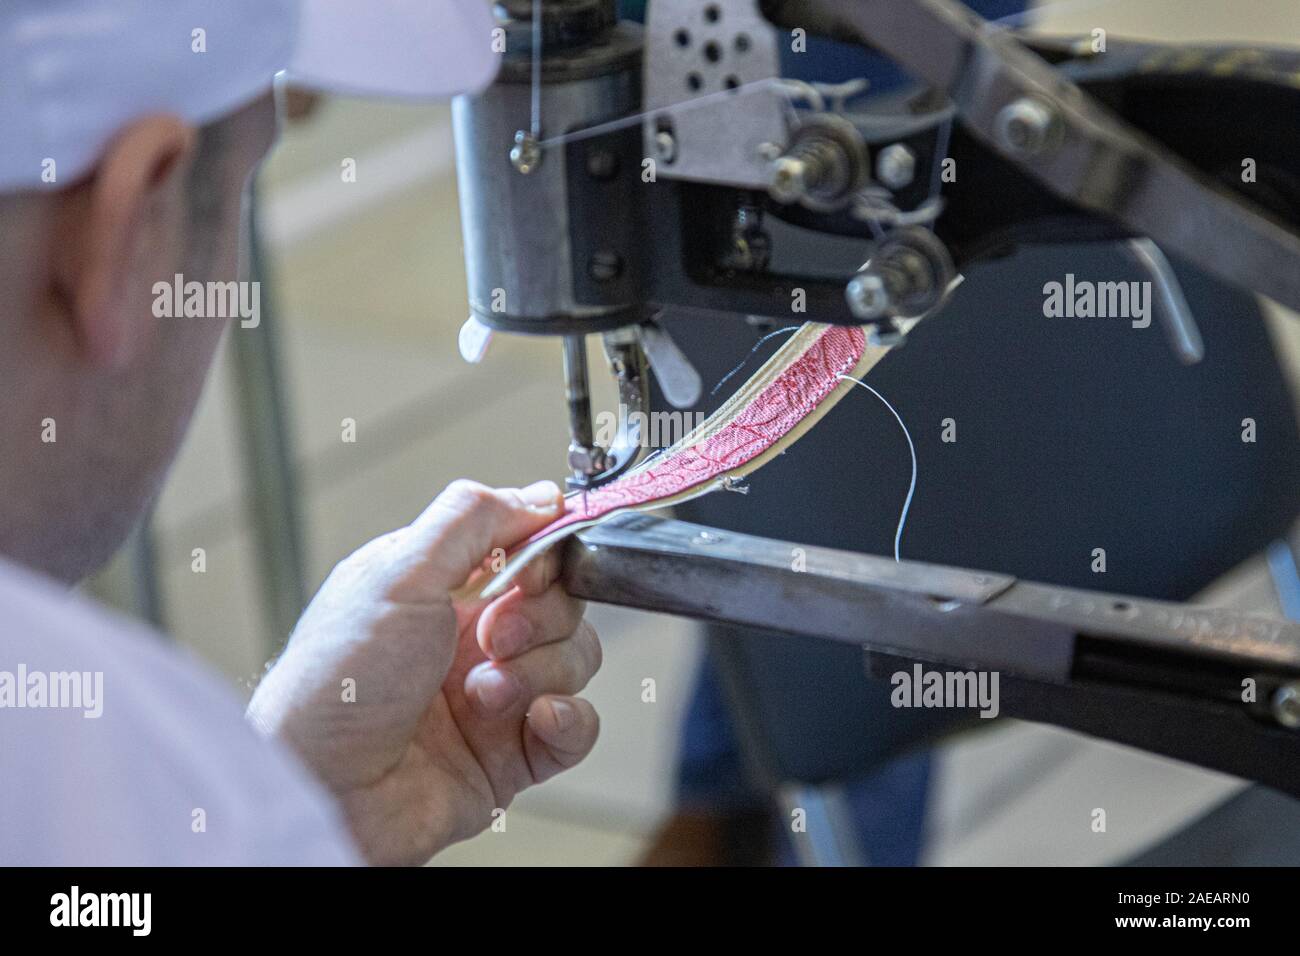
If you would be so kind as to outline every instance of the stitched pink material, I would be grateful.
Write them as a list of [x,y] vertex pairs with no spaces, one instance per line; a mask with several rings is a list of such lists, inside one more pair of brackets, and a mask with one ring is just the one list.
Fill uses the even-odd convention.
[[714,479],[750,461],[777,443],[826,398],[840,383],[839,376],[853,369],[865,350],[866,336],[860,327],[834,326],[827,328],[800,357],[774,379],[731,420],[713,434],[642,471],[630,474],[584,495],[574,495],[566,499],[566,514],[529,539],[530,542],[572,523],[597,518],[612,511],[671,497]]

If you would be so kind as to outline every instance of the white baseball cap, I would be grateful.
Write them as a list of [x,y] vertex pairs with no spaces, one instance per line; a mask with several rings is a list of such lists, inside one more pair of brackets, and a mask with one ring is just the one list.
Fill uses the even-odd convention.
[[[0,191],[47,188],[72,182],[92,167],[109,140],[129,121],[149,113],[172,113],[197,126],[231,112],[266,91],[279,71],[303,86],[347,94],[436,99],[479,90],[493,80],[498,64],[492,35],[495,25],[488,0],[0,0]],[[50,183],[51,160],[56,182]]]

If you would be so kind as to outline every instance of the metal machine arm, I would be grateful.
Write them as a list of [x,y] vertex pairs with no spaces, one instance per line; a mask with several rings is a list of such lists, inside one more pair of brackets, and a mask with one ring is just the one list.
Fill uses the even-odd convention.
[[572,594],[593,601],[856,644],[878,655],[1001,674],[1002,712],[1072,728],[1242,776],[1300,796],[1300,624],[1218,608],[1188,606],[1020,581],[1013,577],[782,542],[642,515],[627,515],[581,533],[566,546],[565,585]]

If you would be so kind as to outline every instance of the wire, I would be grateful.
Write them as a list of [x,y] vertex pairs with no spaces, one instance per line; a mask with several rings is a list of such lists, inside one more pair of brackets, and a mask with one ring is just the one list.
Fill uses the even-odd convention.
[[541,78],[542,56],[542,0],[534,0],[532,12],[532,37],[531,82],[530,99],[531,103],[530,132],[534,140],[541,136]]
[[540,140],[538,145],[543,148],[551,148],[641,124],[646,118],[662,115],[671,116],[721,100],[734,98],[751,93],[781,87],[783,81],[778,78],[768,77],[749,82],[735,88],[718,91],[687,99],[588,127],[581,128]]
[[841,373],[838,378],[851,382],[864,388],[877,397],[889,410],[897,421],[907,441],[911,458],[911,481],[898,523],[894,543],[894,555],[896,562],[901,562],[900,548],[903,531],[913,498],[917,481],[917,460],[914,445],[909,432],[901,417],[892,404],[877,390],[860,379]]
[[777,336],[796,331],[802,327],[797,325],[779,329],[765,335],[758,340],[745,358],[722,378],[713,388],[710,392],[710,396],[715,395],[722,386],[744,368],[754,354],[764,343]]

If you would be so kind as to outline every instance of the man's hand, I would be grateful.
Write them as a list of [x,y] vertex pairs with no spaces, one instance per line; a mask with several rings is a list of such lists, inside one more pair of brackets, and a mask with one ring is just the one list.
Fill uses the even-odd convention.
[[567,596],[557,583],[558,559],[553,553],[533,564],[507,593],[490,602],[457,600],[453,595],[497,550],[511,547],[558,517],[562,500],[555,484],[542,481],[522,490],[496,490],[461,480],[448,487],[412,525],[371,541],[336,567],[303,615],[284,653],[255,692],[248,713],[257,724],[286,740],[337,796],[363,853],[371,863],[423,863],[442,847],[483,830],[518,792],[580,762],[594,746],[599,719],[589,702],[575,697],[599,667],[602,653],[595,632],[582,618],[583,603]]

